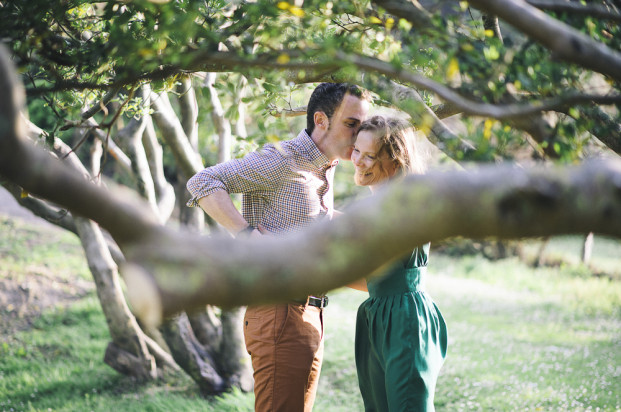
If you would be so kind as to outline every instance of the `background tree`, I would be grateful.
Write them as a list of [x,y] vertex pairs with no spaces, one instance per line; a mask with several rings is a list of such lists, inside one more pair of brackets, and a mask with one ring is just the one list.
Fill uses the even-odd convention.
[[[513,168],[412,178],[377,198],[350,209],[349,215],[329,227],[319,226],[291,242],[268,241],[261,245],[231,241],[205,222],[199,210],[186,209],[185,180],[203,167],[252,150],[267,142],[288,138],[303,127],[304,102],[316,81],[353,81],[375,92],[376,105],[398,109],[412,121],[450,163],[466,169],[477,163],[580,163],[588,157],[620,154],[620,83],[619,3],[605,0],[590,3],[499,0],[462,2],[368,1],[225,2],[221,1],[0,1],[1,36],[26,88],[30,131],[23,131],[14,98],[2,102],[0,113],[9,125],[0,131],[0,173],[7,179],[3,182],[27,208],[80,235],[110,330],[111,341],[104,360],[117,370],[144,378],[155,377],[162,366],[181,367],[191,375],[204,392],[213,393],[234,385],[249,390],[251,381],[240,335],[239,309],[221,310],[206,304],[230,307],[336,287],[366,274],[412,245],[454,236],[503,238],[597,231],[618,236],[619,167],[602,162],[574,170],[524,172]],[[6,57],[0,78],[8,96],[20,97]],[[142,315],[137,323],[124,301],[117,267],[121,265],[134,311]],[[403,207],[411,203],[427,211],[424,222]],[[325,273],[309,262],[313,256],[329,257]],[[257,272],[241,279],[239,270],[251,258]],[[143,201],[134,204],[132,193],[118,194],[118,184],[139,194]],[[352,194],[344,179],[339,181],[339,193]],[[27,133],[45,154],[23,141]],[[380,219],[380,210],[394,211],[388,219]],[[80,174],[60,167],[54,156]],[[159,326],[162,315],[176,315]],[[205,231],[214,232],[208,240],[199,235]],[[364,228],[350,222],[369,221]]]

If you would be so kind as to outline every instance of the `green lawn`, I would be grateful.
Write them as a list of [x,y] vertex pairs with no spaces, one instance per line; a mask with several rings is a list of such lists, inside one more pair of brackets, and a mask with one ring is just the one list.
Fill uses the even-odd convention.
[[[436,393],[436,410],[441,411],[621,411],[621,283],[604,278],[593,278],[575,263],[553,268],[532,269],[515,259],[491,262],[479,257],[452,258],[432,253],[427,286],[446,319],[449,330],[449,352],[440,376]],[[216,398],[202,398],[193,382],[182,373],[169,375],[157,382],[139,384],[115,372],[101,361],[108,339],[107,328],[96,297],[91,294],[69,308],[46,311],[29,331],[0,337],[0,411],[252,411],[253,396],[235,391]],[[353,352],[355,315],[358,304],[366,298],[364,293],[341,288],[330,294],[331,301],[326,313],[326,348],[315,411],[360,411],[363,406],[358,392]],[[10,276],[26,276],[15,271],[35,267],[83,276],[85,265],[78,265],[80,251],[75,237],[62,235],[51,247],[48,241],[25,241],[21,236],[32,236],[31,232],[12,228],[11,242],[3,241],[0,265],[10,268]],[[620,242],[596,239],[594,263],[603,262],[611,267],[621,254]],[[554,239],[550,247],[553,253],[571,252],[580,243],[578,238]],[[28,245],[30,257],[19,265],[19,248]],[[0,229],[5,240],[8,228],[5,223]]]

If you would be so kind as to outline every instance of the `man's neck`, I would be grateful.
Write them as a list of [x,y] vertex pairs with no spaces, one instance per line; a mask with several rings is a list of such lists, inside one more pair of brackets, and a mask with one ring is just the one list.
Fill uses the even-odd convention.
[[[316,146],[319,150],[321,152],[328,158],[331,163],[339,158],[335,155],[334,155],[327,150],[329,146],[325,143],[325,138],[327,134],[321,136],[317,133],[317,129],[314,129],[312,134],[309,135]],[[308,130],[307,133],[308,135]]]

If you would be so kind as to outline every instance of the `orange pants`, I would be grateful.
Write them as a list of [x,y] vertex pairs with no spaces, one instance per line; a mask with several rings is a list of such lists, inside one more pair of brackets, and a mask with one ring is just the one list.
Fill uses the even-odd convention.
[[244,322],[244,332],[246,347],[251,357],[254,375],[255,412],[311,412],[316,395],[323,355],[323,318],[322,309],[302,304],[291,303],[287,304],[247,307]]

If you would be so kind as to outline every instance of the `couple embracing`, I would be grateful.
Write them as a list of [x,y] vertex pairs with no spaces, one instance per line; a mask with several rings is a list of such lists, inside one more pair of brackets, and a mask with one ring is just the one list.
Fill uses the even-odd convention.
[[[189,206],[199,206],[234,236],[280,235],[299,230],[320,219],[333,217],[333,179],[338,160],[352,160],[355,167],[355,182],[372,190],[387,181],[409,173],[422,173],[422,163],[417,156],[411,126],[400,120],[376,116],[366,119],[370,104],[369,94],[357,86],[343,83],[322,83],[312,93],[307,106],[307,126],[296,138],[281,142],[278,147],[269,145],[244,157],[203,169],[189,180],[187,186],[192,195]],[[370,297],[359,307],[356,328],[355,351],[359,384],[366,411],[432,411],[435,383],[446,353],[447,337],[444,319],[423,287],[429,244],[409,254],[389,268],[384,275],[352,284],[353,288],[369,291]],[[323,356],[324,310],[328,303],[327,296],[306,296],[288,303],[247,307],[244,321],[244,334],[246,347],[251,357],[254,373],[255,411],[311,412],[315,398]],[[242,193],[242,213],[236,209],[230,197],[230,193]]]

